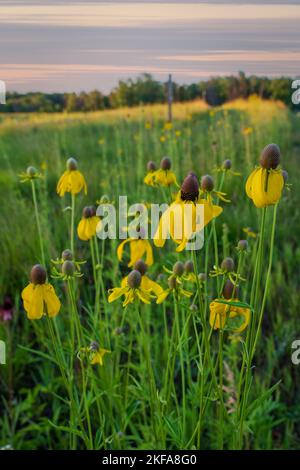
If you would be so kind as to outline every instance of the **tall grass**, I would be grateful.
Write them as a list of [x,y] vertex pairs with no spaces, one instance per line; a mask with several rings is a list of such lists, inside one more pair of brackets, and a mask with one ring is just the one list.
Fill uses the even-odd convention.
[[[297,178],[300,174],[297,159],[300,143],[297,118],[279,103],[266,102],[253,98],[246,102],[238,101],[212,111],[200,103],[175,106],[173,128],[166,130],[163,107],[157,106],[82,115],[7,116],[0,123],[0,180],[1,184],[0,245],[0,293],[14,300],[15,310],[12,322],[0,325],[0,339],[6,338],[8,346],[8,364],[1,367],[1,393],[2,397],[0,443],[18,449],[46,448],[51,449],[74,448],[112,449],[149,448],[199,448],[203,449],[238,448],[262,449],[279,448],[299,448],[299,409],[297,403],[299,371],[290,361],[290,345],[297,335],[298,276],[300,252],[297,246],[299,223]],[[81,268],[84,276],[69,286],[57,279],[51,280],[64,305],[53,325],[45,319],[29,323],[20,300],[20,292],[26,284],[31,266],[41,261],[41,239],[48,272],[51,266],[50,260],[58,258],[63,250],[70,247],[69,232],[72,201],[70,197],[59,198],[54,191],[68,157],[75,155],[88,184],[88,196],[76,196],[75,225],[79,222],[82,208],[106,195],[117,203],[118,195],[127,195],[130,203],[146,201],[161,203],[167,195],[143,184],[147,160],[159,161],[165,155],[170,155],[179,183],[191,169],[199,175],[214,174],[215,186],[225,191],[232,203],[223,205],[224,211],[207,230],[205,248],[197,253],[195,263],[199,272],[209,273],[217,259],[232,256],[246,281],[241,286],[240,301],[249,302],[255,262],[259,248],[259,238],[249,238],[249,251],[238,264],[237,241],[246,237],[243,228],[250,227],[258,234],[261,214],[246,197],[244,189],[246,178],[258,160],[261,149],[270,142],[277,142],[281,148],[283,167],[289,172],[292,191],[285,191],[277,211],[276,234],[272,245],[272,207],[265,212],[265,249],[260,251],[262,259],[261,276],[257,283],[258,328],[248,340],[248,332],[231,338],[231,334],[209,331],[208,305],[219,293],[214,279],[208,277],[205,289],[199,284],[193,287],[197,304],[204,305],[197,314],[190,307],[191,301],[171,297],[162,305],[132,305],[123,309],[120,302],[107,304],[107,290],[120,284],[121,278],[128,274],[127,259],[119,264],[116,255],[117,241],[99,242],[97,246],[75,239],[76,258],[88,261]],[[154,264],[149,270],[149,276],[155,279],[178,260],[185,261],[189,256],[184,252],[177,255],[171,240],[163,250],[154,249]],[[78,349],[94,340],[112,352],[104,357],[104,366],[93,366],[77,358]],[[18,174],[32,164],[44,173],[44,178],[35,182],[41,238],[36,227],[37,218],[30,185],[19,183]],[[241,177],[212,173],[227,158],[231,159],[233,170],[242,173]],[[244,362],[247,344],[254,361]],[[272,248],[273,266],[268,270],[268,253]],[[71,331],[78,333],[77,341],[70,340]],[[166,277],[158,282],[167,289]],[[266,281],[270,287],[264,297]]]

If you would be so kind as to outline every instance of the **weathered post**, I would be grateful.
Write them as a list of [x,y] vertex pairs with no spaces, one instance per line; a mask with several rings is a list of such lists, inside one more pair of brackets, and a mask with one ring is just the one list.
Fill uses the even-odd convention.
[[168,108],[168,122],[172,122],[172,109],[173,95],[173,91],[172,76],[170,73],[169,75],[167,89]]

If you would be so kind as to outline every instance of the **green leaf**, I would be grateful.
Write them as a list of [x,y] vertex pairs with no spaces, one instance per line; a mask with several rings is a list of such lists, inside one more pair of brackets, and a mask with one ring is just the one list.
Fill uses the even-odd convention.
[[251,405],[249,405],[247,409],[246,414],[249,415],[262,405],[265,400],[271,396],[274,391],[278,386],[280,384],[281,380],[280,379],[277,383],[272,386],[272,387],[261,394],[260,397],[253,401]]

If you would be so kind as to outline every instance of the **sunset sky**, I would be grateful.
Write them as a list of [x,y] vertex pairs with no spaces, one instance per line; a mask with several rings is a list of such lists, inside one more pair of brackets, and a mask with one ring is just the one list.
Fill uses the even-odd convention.
[[96,88],[104,92],[110,91],[120,79],[132,77],[144,72],[152,73],[156,78],[164,80],[169,72],[177,82],[185,83],[196,82],[214,75],[232,74],[242,70],[248,74],[275,76],[285,75],[300,76],[300,1],[261,1],[255,0],[226,2],[221,0],[206,2],[189,0],[185,2],[174,1],[100,1],[0,0],[0,79],[5,81],[9,91],[40,91],[49,92],[90,90]]

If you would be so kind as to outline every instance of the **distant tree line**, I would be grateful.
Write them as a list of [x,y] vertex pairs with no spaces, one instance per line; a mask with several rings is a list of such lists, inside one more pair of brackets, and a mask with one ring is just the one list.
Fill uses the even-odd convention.
[[[124,106],[135,106],[141,104],[164,103],[166,99],[166,90],[167,84],[156,80],[149,74],[144,74],[135,79],[120,80],[117,87],[112,90],[107,96],[96,90],[90,92],[72,93],[56,93],[48,94],[37,92],[33,92],[25,94],[15,93],[7,93],[6,105],[0,107],[0,112],[84,112],[107,109],[113,109]],[[291,98],[292,91],[291,87],[292,79],[287,77],[275,78],[248,76],[241,72],[236,76],[216,77],[202,82],[185,85],[173,83],[173,94],[175,102],[183,102],[203,98],[210,106],[216,106],[237,98],[246,98],[250,95],[256,94],[265,99],[273,99],[280,100],[292,107]]]

